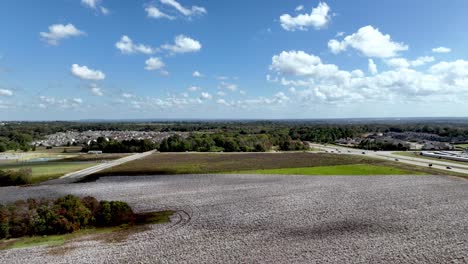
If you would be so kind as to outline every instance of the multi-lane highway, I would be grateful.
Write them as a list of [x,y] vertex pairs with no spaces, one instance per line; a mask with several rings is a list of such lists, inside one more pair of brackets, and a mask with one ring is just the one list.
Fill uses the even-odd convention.
[[325,151],[340,154],[345,154],[364,155],[372,157],[386,160],[397,161],[403,163],[419,166],[428,167],[432,163],[432,168],[455,172],[460,173],[468,174],[468,165],[461,164],[448,161],[436,160],[432,160],[423,158],[411,157],[397,155],[390,151],[370,151],[358,149],[335,146],[316,144],[310,143],[311,147]]

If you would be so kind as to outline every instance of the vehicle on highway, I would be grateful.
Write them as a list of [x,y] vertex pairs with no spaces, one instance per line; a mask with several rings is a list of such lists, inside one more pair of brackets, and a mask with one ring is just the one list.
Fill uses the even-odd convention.
[[447,166],[446,169],[450,169],[448,170],[453,169],[449,166]]
[[397,159],[396,157],[395,161],[399,161],[398,157]]
[[432,168],[433,164],[431,164],[427,165],[431,168]]
[[367,154],[364,152],[362,152],[362,154]]

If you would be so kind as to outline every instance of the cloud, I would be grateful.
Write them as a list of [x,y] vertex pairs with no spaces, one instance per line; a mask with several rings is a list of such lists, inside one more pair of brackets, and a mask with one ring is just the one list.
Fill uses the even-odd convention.
[[10,90],[6,89],[0,89],[0,96],[12,96],[13,94],[14,93]]
[[159,19],[164,18],[171,20],[173,20],[176,18],[173,16],[171,16],[161,11],[157,8],[153,6],[149,6],[145,8],[146,13],[147,11],[147,16],[151,18]]
[[165,65],[163,61],[160,58],[156,57],[151,57],[145,61],[146,66],[145,69],[149,71],[155,70],[159,70],[165,67]]
[[80,107],[83,103],[83,99],[79,98],[59,98],[48,96],[40,96],[39,99],[39,103],[38,101],[37,107],[44,109],[52,107],[57,108],[67,109]]
[[122,97],[129,99],[127,98],[132,98],[135,96],[133,94],[127,93],[122,93]]
[[392,58],[385,61],[386,64],[391,67],[398,68],[402,68],[415,67],[422,66],[435,60],[435,58],[433,57],[423,56],[425,57],[420,57],[415,60],[411,61],[406,60],[408,59],[402,58]]
[[210,100],[212,99],[212,95],[206,92],[202,92],[200,96],[200,99],[205,100]]
[[48,27],[49,31],[47,32],[40,32],[40,36],[41,36],[43,41],[47,42],[49,44],[54,46],[59,45],[60,41],[63,39],[85,35],[85,32],[82,31],[78,29],[72,24],[65,24],[67,25],[59,24],[54,24]]
[[239,87],[235,84],[229,83],[222,81],[219,86],[219,88],[222,88],[227,89],[231,91],[236,91],[238,88]]
[[272,64],[270,65],[270,69],[278,72],[300,76],[309,75],[313,75],[320,74],[320,72],[336,72],[336,66],[332,65],[325,65],[321,63],[321,59],[314,55],[308,54],[303,51],[293,51],[288,52],[284,51],[279,54],[272,57]]
[[280,16],[280,23],[283,29],[290,31],[302,30],[303,31],[307,30],[309,27],[313,27],[318,30],[324,28],[329,22],[331,18],[329,14],[330,8],[326,3],[320,2],[316,8],[313,8],[310,14],[300,14],[297,16],[292,16],[288,14],[284,14]]
[[189,86],[191,87],[187,88],[188,91],[193,92],[201,90],[201,88],[197,86]]
[[203,74],[198,71],[194,71],[192,75],[194,77],[200,78],[203,77]]
[[121,51],[124,54],[142,53],[147,55],[152,54],[156,52],[156,49],[154,49],[149,46],[142,44],[135,44],[128,36],[124,35],[123,35],[120,40],[116,43],[115,42],[115,47]]
[[73,98],[72,101],[77,104],[82,104],[83,102],[84,101],[80,98]]
[[109,9],[106,8],[102,6],[101,5],[100,10],[103,15],[107,15],[111,13],[110,12]]
[[174,53],[180,53],[197,52],[201,50],[202,46],[200,42],[196,40],[186,36],[182,35],[179,35],[175,37],[174,45],[169,45],[167,44],[162,46],[162,48],[170,51]]
[[71,73],[75,76],[81,79],[86,80],[90,80],[97,81],[105,79],[105,75],[102,71],[89,69],[87,66],[81,66],[77,64],[73,64],[71,68]]
[[368,71],[373,75],[374,75],[378,73],[378,69],[377,66],[372,59],[369,59],[368,62]]
[[[413,102],[418,100],[425,101],[435,98],[448,98],[452,96],[460,97],[464,96],[468,97],[468,61],[460,60],[449,62],[440,62],[422,71],[409,68],[423,61],[430,61],[430,58],[421,57],[413,61],[409,61],[403,58],[393,61],[397,67],[379,73],[370,69],[371,75],[365,75],[361,70],[347,71],[342,70],[335,64],[324,64],[319,57],[300,51],[284,51],[279,54],[273,56],[270,70],[276,73],[281,79],[280,84],[288,87],[290,92],[298,102],[309,103],[359,103],[367,101],[379,102],[384,101]],[[373,61],[369,61],[369,65],[373,65]],[[270,80],[277,80],[275,77]]]
[[161,3],[165,5],[167,5],[174,8],[179,12],[185,16],[192,16],[199,15],[203,15],[207,13],[206,9],[204,7],[194,6],[190,7],[192,8],[187,8],[181,5],[181,4],[174,0],[160,0]]
[[224,99],[219,99],[215,102],[222,105],[229,106],[230,104]]
[[450,53],[451,51],[451,49],[446,47],[437,47],[439,48],[434,48],[433,47],[432,52],[437,53]]
[[340,41],[333,39],[328,42],[328,46],[331,52],[337,54],[344,51],[349,47],[353,48],[357,50],[367,57],[386,58],[394,57],[398,55],[398,52],[408,50],[408,46],[403,43],[399,43],[392,41],[390,35],[384,35],[377,29],[369,25],[361,28],[354,34],[346,36],[343,41]]
[[295,10],[296,11],[301,11],[305,8],[304,7],[303,5],[300,5],[296,7]]
[[107,15],[111,12],[109,10],[101,5],[102,0],[81,0],[81,3],[87,7],[102,13],[103,15]]
[[91,84],[90,85],[90,89],[91,93],[95,96],[103,96],[104,94],[102,90],[97,84],[93,83]]

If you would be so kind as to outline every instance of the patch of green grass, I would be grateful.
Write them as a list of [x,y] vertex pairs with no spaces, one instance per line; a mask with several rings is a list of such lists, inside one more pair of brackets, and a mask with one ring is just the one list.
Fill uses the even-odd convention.
[[55,235],[53,236],[31,237],[27,237],[15,239],[10,239],[10,241],[6,240],[1,243],[0,244],[0,249],[7,249],[20,248],[36,246],[59,246],[64,244],[66,240],[66,235]]
[[462,149],[468,149],[468,144],[455,144],[454,146],[457,148]]
[[353,165],[347,165],[327,166],[311,167],[295,168],[273,169],[262,170],[242,171],[236,173],[245,174],[269,174],[292,175],[400,175],[419,174],[423,174],[420,172],[418,172],[407,170],[392,167],[371,165],[359,164]]
[[45,180],[57,178],[63,176],[64,174],[76,171],[90,167],[96,165],[96,163],[88,162],[50,162],[35,162],[12,164],[8,164],[0,165],[0,170],[18,170],[22,168],[32,168],[32,179],[33,183],[41,182]]

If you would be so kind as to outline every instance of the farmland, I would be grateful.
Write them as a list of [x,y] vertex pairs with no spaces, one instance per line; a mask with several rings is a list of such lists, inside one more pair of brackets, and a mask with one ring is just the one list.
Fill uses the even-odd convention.
[[394,172],[399,175],[402,171],[408,174],[420,173],[418,174],[443,174],[437,170],[431,170],[427,168],[412,166],[395,162],[381,160],[355,155],[339,155],[327,153],[318,153],[297,152],[293,153],[212,153],[208,154],[192,153],[177,153],[165,154],[157,153],[143,159],[138,160],[126,163],[98,173],[91,176],[93,179],[104,176],[125,175],[152,175],[187,174],[228,173],[232,172],[295,168],[321,167],[323,169],[316,171],[327,174],[346,174],[347,168],[335,168],[326,166],[357,165],[354,169],[366,167],[368,169],[358,169],[358,171],[366,170],[366,174],[379,174],[379,172],[391,171],[386,168],[395,168]]

